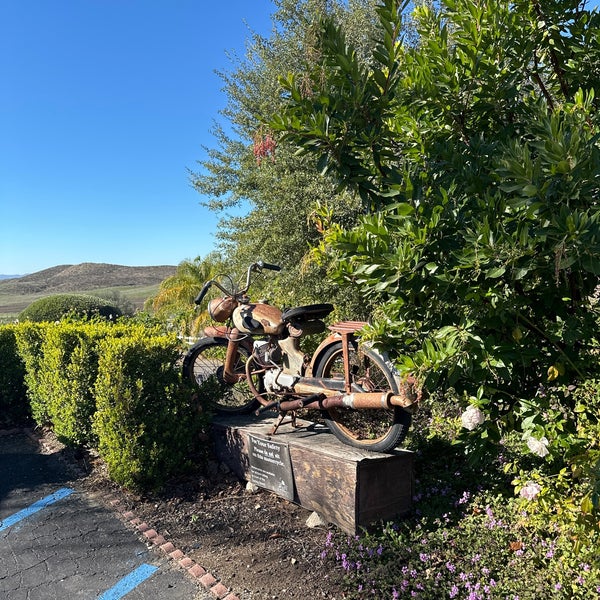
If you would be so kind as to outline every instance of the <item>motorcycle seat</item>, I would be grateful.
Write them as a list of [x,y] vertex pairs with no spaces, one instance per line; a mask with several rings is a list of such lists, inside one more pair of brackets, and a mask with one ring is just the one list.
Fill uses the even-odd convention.
[[282,321],[289,323],[293,321],[297,321],[321,319],[330,314],[334,308],[332,304],[327,303],[323,304],[317,304],[302,306],[285,310],[282,315]]

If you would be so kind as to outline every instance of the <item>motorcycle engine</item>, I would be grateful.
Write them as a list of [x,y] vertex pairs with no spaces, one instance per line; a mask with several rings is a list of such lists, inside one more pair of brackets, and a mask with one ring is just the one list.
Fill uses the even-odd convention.
[[283,373],[282,369],[278,368],[273,368],[266,371],[263,378],[265,388],[268,392],[276,394],[287,391],[292,391],[297,378],[289,374]]

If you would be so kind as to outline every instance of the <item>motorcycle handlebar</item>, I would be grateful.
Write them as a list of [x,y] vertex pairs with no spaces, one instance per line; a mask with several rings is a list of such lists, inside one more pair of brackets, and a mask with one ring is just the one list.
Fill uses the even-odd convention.
[[194,301],[196,305],[202,304],[201,303],[208,291],[212,284],[212,281],[207,281],[204,285],[200,292]]
[[261,268],[271,270],[277,271],[281,271],[281,267],[280,266],[267,263],[265,263],[262,261],[258,261],[257,265]]
[[206,282],[197,296],[194,301],[195,305],[200,305],[212,285],[214,284],[223,292],[229,296],[233,297],[237,297],[245,295],[250,287],[251,275],[252,271],[260,272],[262,269],[266,269],[276,271],[281,271],[281,266],[265,263],[263,261],[259,261],[250,265],[248,270],[246,284],[245,288],[236,293],[229,291],[225,288],[217,281],[213,279]]

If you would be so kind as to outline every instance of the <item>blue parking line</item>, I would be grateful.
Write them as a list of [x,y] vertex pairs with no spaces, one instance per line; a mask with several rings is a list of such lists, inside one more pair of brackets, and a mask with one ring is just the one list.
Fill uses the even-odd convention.
[[74,492],[74,490],[70,488],[62,488],[38,501],[26,508],[0,521],[0,532],[20,521],[36,513],[46,507],[68,496]]
[[123,578],[114,586],[99,597],[98,600],[118,600],[127,594],[149,577],[159,568],[148,564],[143,564]]

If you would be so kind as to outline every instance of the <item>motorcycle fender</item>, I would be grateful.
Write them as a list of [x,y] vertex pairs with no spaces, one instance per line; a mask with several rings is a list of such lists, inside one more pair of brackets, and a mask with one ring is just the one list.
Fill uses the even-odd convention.
[[210,325],[204,328],[204,332],[205,336],[210,337],[217,338],[219,337],[228,339],[232,332],[232,328],[225,326],[218,326]]
[[332,333],[326,338],[322,341],[313,354],[310,364],[305,374],[306,377],[310,377],[314,376],[314,370],[315,366],[319,361],[321,357],[333,343],[339,342],[342,338],[340,334],[336,333]]

